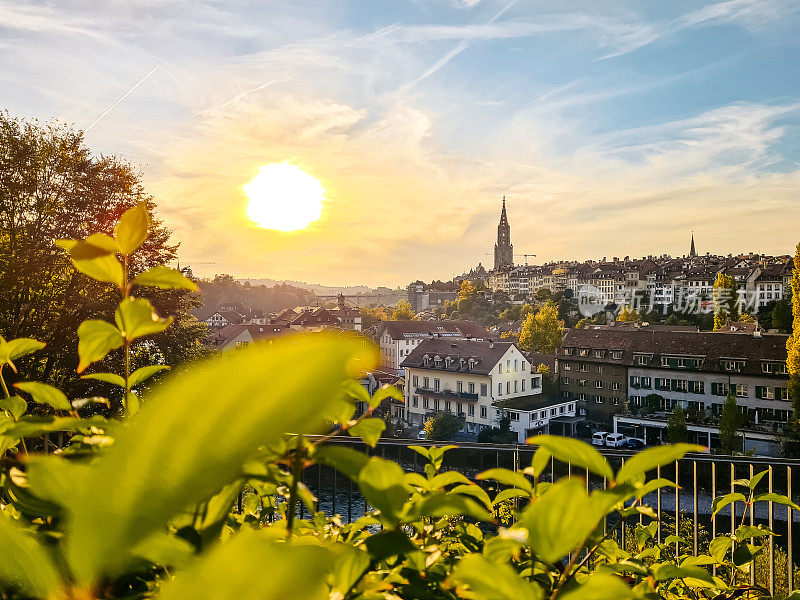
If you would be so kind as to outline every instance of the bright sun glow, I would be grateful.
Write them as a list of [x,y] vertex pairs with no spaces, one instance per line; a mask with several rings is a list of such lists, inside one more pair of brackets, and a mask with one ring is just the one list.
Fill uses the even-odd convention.
[[276,163],[260,167],[259,173],[254,179],[244,186],[244,190],[249,199],[247,214],[249,218],[263,228],[285,231],[291,231],[303,229],[320,218],[324,199],[324,191],[319,181],[296,166],[286,163]]

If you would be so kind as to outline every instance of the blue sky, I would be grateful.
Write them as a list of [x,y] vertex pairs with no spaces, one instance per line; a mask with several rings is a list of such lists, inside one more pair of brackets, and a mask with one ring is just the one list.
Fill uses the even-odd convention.
[[[695,230],[700,251],[789,253],[800,239],[800,141],[800,4],[794,0],[568,2],[441,0],[334,2],[182,2],[178,1],[22,3],[0,1],[0,105],[19,117],[58,118],[87,129],[87,140],[97,152],[122,154],[139,166],[188,262],[215,261],[199,273],[397,285],[413,279],[446,278],[490,257],[501,194],[507,194],[515,249],[547,260],[686,252],[691,229]],[[263,164],[287,161],[301,166],[323,182],[327,199],[322,219],[301,233],[289,234],[255,228],[245,217],[243,187]]]

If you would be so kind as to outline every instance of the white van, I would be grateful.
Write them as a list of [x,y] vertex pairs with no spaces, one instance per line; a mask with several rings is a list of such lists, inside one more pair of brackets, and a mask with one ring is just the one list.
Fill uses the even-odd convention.
[[597,431],[592,436],[592,444],[598,446],[604,446],[606,438],[610,433],[603,431]]
[[605,441],[605,445],[612,448],[623,447],[626,445],[628,438],[624,435],[620,433],[611,433],[606,436]]

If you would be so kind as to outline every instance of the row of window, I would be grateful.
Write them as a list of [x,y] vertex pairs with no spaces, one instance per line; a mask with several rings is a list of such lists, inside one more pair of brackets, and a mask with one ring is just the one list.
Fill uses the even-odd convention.
[[[441,410],[443,405],[445,411],[452,411],[452,405],[451,401],[441,401],[437,399],[430,399],[424,396],[422,399],[422,409],[432,409],[436,411]],[[471,417],[475,415],[475,404],[466,404],[467,415]],[[411,405],[414,409],[419,407],[419,396],[413,395],[411,399]],[[456,414],[464,414],[463,410],[464,406],[461,402],[455,402]],[[487,406],[480,406],[480,418],[487,419]]]
[[[521,362],[521,370],[525,372],[526,366],[526,361],[517,359],[513,359],[513,371],[516,372],[519,370],[519,362]],[[512,360],[507,358],[506,362],[505,371],[507,373],[512,371]],[[503,366],[502,362],[498,362],[498,374],[503,374],[504,372]]]
[[[586,348],[577,348],[577,356],[586,357],[592,356],[594,358],[601,359],[605,358],[607,352],[610,358],[614,360],[621,360],[624,352],[620,350],[612,350],[608,351],[601,349],[596,349],[594,350]],[[569,347],[565,347],[563,350],[564,355],[569,356],[575,355],[575,348]]]
[[[593,386],[597,389],[601,389],[605,388],[607,383],[611,389],[617,391],[621,389],[621,385],[620,382],[605,382],[601,380],[593,380]],[[585,387],[589,386],[589,381],[586,379],[575,379],[574,383],[581,387]],[[562,384],[566,385],[570,385],[573,381],[570,377],[562,377],[561,380]]]
[[[433,378],[433,388],[430,387],[430,377],[422,377],[422,389],[432,389],[435,391],[440,391],[441,382],[439,378]],[[486,397],[488,393],[488,384],[484,383],[480,383],[480,397]],[[472,394],[476,394],[476,384],[473,382],[467,382],[467,393]],[[456,381],[456,390],[459,394],[464,392],[464,381]],[[412,377],[412,383],[415,388],[420,388],[420,378],[416,375]],[[524,381],[523,383],[523,391],[524,389]]]
[[583,393],[574,394],[569,391],[562,391],[562,397],[568,399],[576,399],[585,403],[585,402],[592,401],[598,404],[602,404],[606,403],[614,405],[620,405],[621,398],[617,396],[611,397],[607,397],[600,395],[590,395]]
[[[655,378],[655,389],[661,391],[669,391],[683,393],[705,394],[704,381],[659,378]],[[727,396],[730,390],[738,397],[745,398],[749,396],[749,386],[745,384],[730,384],[726,382],[711,382],[711,395]],[[756,399],[777,399],[782,400],[788,398],[788,392],[786,388],[767,386],[755,386]],[[651,378],[643,376],[630,376],[630,387],[636,389],[651,389]]]
[[[590,365],[587,363],[576,363],[574,366],[574,370],[581,372],[590,372]],[[603,374],[607,372],[606,365],[598,365],[594,365],[594,371],[598,374]],[[611,369],[611,374],[618,375],[622,374],[622,367],[612,366]],[[564,371],[573,371],[573,365],[570,363],[564,363],[562,366]]]
[[[505,394],[508,395],[512,393],[525,392],[526,390],[526,379],[513,380],[513,392],[511,391],[512,385],[512,381],[505,381]],[[503,382],[497,382],[497,396],[503,396]],[[535,389],[536,385],[536,378],[531,378],[531,389]]]

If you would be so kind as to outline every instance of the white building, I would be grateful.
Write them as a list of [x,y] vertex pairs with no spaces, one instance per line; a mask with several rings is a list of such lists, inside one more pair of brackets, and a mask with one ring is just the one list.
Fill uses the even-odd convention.
[[508,414],[519,441],[523,442],[527,436],[542,432],[549,427],[549,419],[556,417],[575,416],[575,401],[560,400],[554,404],[542,395],[542,376],[514,343],[485,340],[464,340],[440,338],[430,338],[421,342],[402,363],[405,373],[405,398],[406,420],[415,425],[423,425],[429,416],[442,411],[450,412],[464,419],[464,429],[474,434],[485,428],[496,426],[503,415]]
[[434,338],[459,339],[485,339],[489,337],[489,333],[480,324],[470,321],[460,320],[446,321],[415,321],[403,320],[401,321],[386,321],[379,324],[376,331],[376,335],[380,351],[381,365],[393,369],[400,370],[402,361],[425,339]]

